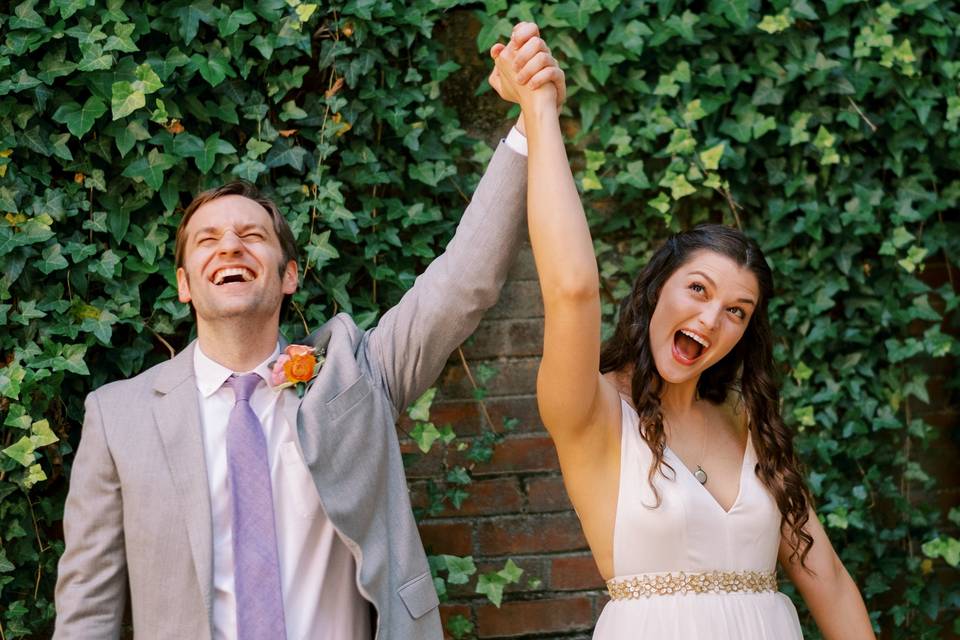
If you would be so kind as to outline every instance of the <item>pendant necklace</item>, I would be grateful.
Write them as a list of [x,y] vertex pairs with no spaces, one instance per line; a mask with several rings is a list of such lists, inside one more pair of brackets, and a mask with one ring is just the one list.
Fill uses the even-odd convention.
[[[699,463],[696,470],[693,475],[702,485],[705,485],[708,479],[708,476]],[[702,421],[703,443],[700,457],[700,461],[704,459],[707,436],[706,438],[706,419],[705,415]]]

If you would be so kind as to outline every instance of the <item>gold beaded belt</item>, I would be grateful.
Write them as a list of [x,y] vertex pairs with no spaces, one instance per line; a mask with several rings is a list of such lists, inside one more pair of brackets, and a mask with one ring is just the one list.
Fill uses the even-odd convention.
[[645,598],[658,595],[749,592],[777,591],[776,572],[746,571],[710,571],[706,572],[688,573],[684,572],[672,573],[645,574],[624,578],[615,578],[605,582],[611,599],[620,600]]

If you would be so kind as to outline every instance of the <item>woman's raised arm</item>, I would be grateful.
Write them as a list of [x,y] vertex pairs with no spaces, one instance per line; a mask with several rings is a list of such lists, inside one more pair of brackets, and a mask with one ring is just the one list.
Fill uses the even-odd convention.
[[606,419],[617,393],[599,375],[600,334],[601,319],[598,270],[589,229],[568,162],[559,122],[557,89],[550,83],[538,84],[536,77],[530,78],[527,70],[538,56],[550,56],[549,50],[540,38],[529,38],[519,50],[512,39],[507,48],[494,49],[500,81],[515,90],[521,103],[528,144],[528,226],[545,308],[544,350],[538,376],[537,393],[541,417],[561,452],[565,445],[580,440],[590,426]]

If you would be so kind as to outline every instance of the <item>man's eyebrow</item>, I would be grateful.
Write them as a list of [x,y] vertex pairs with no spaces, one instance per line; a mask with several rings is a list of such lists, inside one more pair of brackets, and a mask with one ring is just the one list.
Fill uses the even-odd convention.
[[[705,273],[701,271],[697,270],[689,273],[688,275],[698,275],[702,277],[707,280],[711,287],[716,288],[716,284],[712,278]],[[756,302],[751,298],[740,298],[736,301],[738,302],[751,305],[756,307]]]
[[207,226],[197,230],[193,233],[196,236],[207,234],[216,235],[220,232],[219,228],[211,226]]
[[[204,235],[202,234],[218,235],[222,233],[222,229],[214,226],[208,226],[201,228],[194,232],[194,236]],[[250,222],[252,223],[244,223],[237,226],[237,230],[241,232],[250,230],[251,229],[257,229],[263,231],[267,230],[266,226],[259,223]]]

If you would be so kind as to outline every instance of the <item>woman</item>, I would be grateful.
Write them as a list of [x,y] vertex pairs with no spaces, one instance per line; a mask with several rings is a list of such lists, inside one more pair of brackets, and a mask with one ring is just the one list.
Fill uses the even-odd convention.
[[534,58],[551,55],[542,40],[533,37],[521,47],[496,45],[491,51],[497,65],[491,81],[521,102],[529,149],[528,215],[530,236],[545,306],[544,351],[537,382],[539,411],[558,451],[565,484],[611,598],[596,626],[594,638],[708,639],[801,639],[797,614],[790,600],[775,589],[777,559],[803,596],[826,639],[874,638],[862,598],[832,547],[814,511],[792,447],[791,435],[780,418],[767,307],[773,288],[772,275],[758,246],[735,229],[711,224],[675,236],[656,252],[623,304],[615,336],[601,348],[598,273],[590,234],[569,168],[559,125],[555,88],[525,76],[524,66]]

